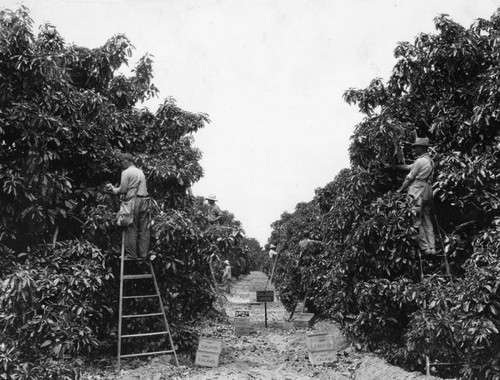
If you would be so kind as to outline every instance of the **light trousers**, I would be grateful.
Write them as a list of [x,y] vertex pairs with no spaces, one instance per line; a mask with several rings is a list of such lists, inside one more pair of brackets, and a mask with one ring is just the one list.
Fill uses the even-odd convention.
[[125,257],[129,259],[146,258],[149,252],[150,246],[150,221],[149,198],[143,198],[139,197],[135,199],[134,219],[132,224],[125,228]]
[[431,216],[431,201],[420,202],[420,205],[414,205],[414,209],[416,213],[416,220],[414,225],[418,230],[417,243],[421,251],[427,253],[432,253],[429,251],[435,251],[435,236]]

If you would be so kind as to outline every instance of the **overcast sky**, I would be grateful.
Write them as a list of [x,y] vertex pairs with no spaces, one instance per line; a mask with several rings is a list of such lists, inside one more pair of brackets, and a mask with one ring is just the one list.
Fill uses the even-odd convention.
[[92,48],[100,46],[114,34],[124,33],[136,47],[131,65],[147,52],[154,55],[154,82],[160,90],[159,98],[146,104],[153,110],[168,96],[174,97],[180,107],[190,111],[208,113],[212,123],[195,135],[196,145],[203,153],[204,178],[192,188],[196,195],[216,194],[221,208],[231,211],[243,224],[248,236],[257,238],[262,245],[266,243],[271,231],[270,224],[279,218],[283,211],[292,212],[298,202],[312,200],[315,189],[329,183],[341,169],[349,166],[348,152],[349,138],[362,115],[342,100],[342,94],[350,87],[365,88],[376,76],[387,80],[394,64],[393,51],[398,41],[412,41],[420,32],[434,32],[433,19],[440,13],[447,13],[456,21],[467,27],[477,18],[489,18],[499,5],[493,0],[148,0],[38,0],[22,1],[0,0],[0,5],[13,8],[22,3],[29,7],[36,26],[45,21],[54,25],[67,42]]

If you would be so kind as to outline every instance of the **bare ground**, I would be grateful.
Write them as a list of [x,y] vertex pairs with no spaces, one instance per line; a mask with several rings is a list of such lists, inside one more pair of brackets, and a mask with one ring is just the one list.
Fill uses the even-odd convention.
[[[342,334],[335,323],[330,321],[317,322],[311,329],[295,329],[292,322],[288,321],[289,315],[285,310],[281,302],[267,303],[268,327],[264,323],[264,305],[252,302],[255,296],[254,291],[264,289],[267,279],[264,273],[255,271],[233,282],[225,304],[227,315],[233,318],[235,310],[249,310],[253,330],[249,335],[235,336],[233,325],[208,321],[200,325],[200,336],[223,339],[224,344],[219,366],[215,368],[196,366],[190,358],[180,357],[180,367],[172,366],[172,356],[159,356],[144,360],[135,360],[124,363],[119,374],[114,372],[114,367],[90,370],[82,376],[84,380],[112,379],[127,380],[168,380],[185,379],[198,380],[255,379],[298,380],[307,379],[330,380],[346,380],[350,379],[363,380],[424,380],[437,379],[417,373],[410,373],[389,364],[372,354],[356,350]],[[330,363],[317,366],[310,365],[306,343],[306,334],[312,332],[327,332],[334,337],[334,342],[336,360]]]

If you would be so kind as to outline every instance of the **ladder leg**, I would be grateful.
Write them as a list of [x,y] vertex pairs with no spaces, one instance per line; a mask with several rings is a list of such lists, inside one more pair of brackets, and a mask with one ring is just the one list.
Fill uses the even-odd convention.
[[118,331],[117,354],[117,372],[121,371],[120,370],[121,361],[121,352],[122,330],[122,319],[123,297],[123,291],[124,261],[125,239],[125,231],[122,231],[121,253],[120,276],[120,283],[119,306],[119,316]]
[[159,304],[162,312],[167,333],[169,340],[170,345],[173,352],[176,365],[177,366],[179,366],[178,358],[177,357],[173,342],[171,333],[163,303],[160,291],[157,282],[156,276],[153,267],[151,260],[150,262],[149,260],[150,270],[153,277],[153,280],[156,292],[158,296]]

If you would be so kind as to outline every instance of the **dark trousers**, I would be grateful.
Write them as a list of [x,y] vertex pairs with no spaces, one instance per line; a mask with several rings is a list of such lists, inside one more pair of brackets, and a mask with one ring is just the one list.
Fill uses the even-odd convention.
[[149,252],[150,244],[150,221],[149,198],[142,198],[138,197],[135,201],[134,216],[133,224],[125,228],[125,258],[131,259],[142,258],[146,258]]

